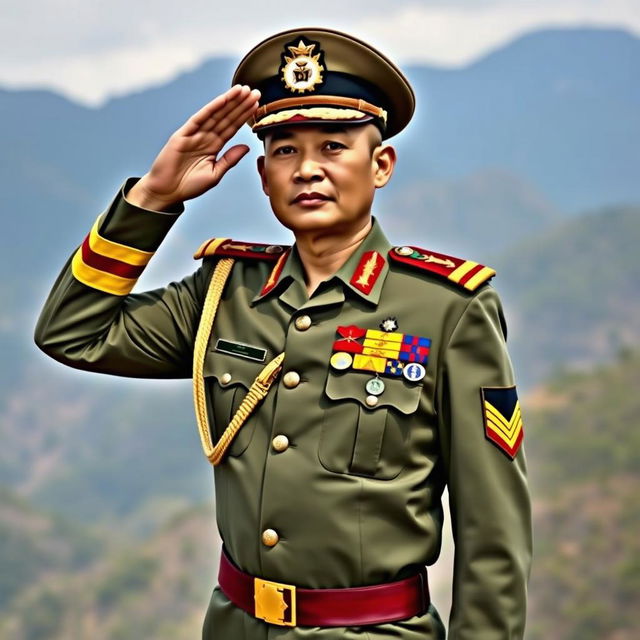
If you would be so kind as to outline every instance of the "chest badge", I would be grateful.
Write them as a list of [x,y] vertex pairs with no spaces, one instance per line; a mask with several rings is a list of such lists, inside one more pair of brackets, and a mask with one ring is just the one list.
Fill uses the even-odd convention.
[[379,326],[382,331],[387,332],[393,332],[397,331],[398,327],[397,319],[394,317],[387,317],[381,322]]

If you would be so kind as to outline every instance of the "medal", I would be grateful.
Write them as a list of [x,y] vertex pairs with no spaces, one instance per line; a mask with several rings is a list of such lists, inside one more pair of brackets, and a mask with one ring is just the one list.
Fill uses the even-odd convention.
[[408,381],[415,382],[419,381],[423,379],[426,373],[425,367],[421,364],[413,362],[404,366],[402,371],[404,376]]
[[330,363],[333,368],[337,370],[346,370],[352,365],[353,359],[351,355],[345,352],[337,352],[332,355],[330,359]]
[[380,378],[376,377],[368,380],[365,386],[366,392],[371,395],[378,396],[382,394],[385,389],[385,384]]

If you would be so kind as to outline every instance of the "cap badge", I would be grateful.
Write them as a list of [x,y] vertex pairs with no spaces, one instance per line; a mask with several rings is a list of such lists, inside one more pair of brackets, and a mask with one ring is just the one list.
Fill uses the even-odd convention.
[[[282,55],[281,79],[289,90],[295,93],[303,93],[314,90],[317,85],[323,82],[322,72],[326,69],[323,65],[323,53],[319,47],[319,43],[309,41],[307,44],[301,37],[296,45],[294,41],[285,45],[291,55],[287,55],[286,51]],[[318,46],[318,53],[314,55],[314,49]]]

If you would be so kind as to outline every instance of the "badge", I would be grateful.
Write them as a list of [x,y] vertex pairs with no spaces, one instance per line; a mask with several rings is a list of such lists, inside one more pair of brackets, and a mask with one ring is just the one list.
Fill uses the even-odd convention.
[[383,320],[379,325],[381,330],[385,332],[395,332],[398,328],[397,319],[394,317],[388,317]]
[[485,430],[485,436],[511,459],[515,458],[523,439],[523,424],[520,407],[515,385],[510,387],[481,387],[482,408]]
[[215,350],[221,352],[230,354],[264,363],[267,354],[267,350],[254,346],[229,340],[222,339],[218,339],[215,346]]
[[[300,37],[298,42],[293,41],[285,45],[285,51],[282,55],[281,80],[291,92],[300,94],[315,90],[316,86],[323,82],[322,72],[326,69],[323,65],[323,53],[318,42],[306,41]],[[287,49],[291,55],[286,54]]]
[[333,368],[337,370],[346,370],[351,366],[353,359],[351,355],[345,352],[338,352],[331,355],[330,363]]
[[423,379],[426,373],[425,367],[423,365],[413,362],[406,365],[403,369],[403,375],[408,381],[415,382],[419,381]]
[[385,384],[381,379],[376,377],[368,380],[365,386],[366,392],[371,395],[378,396],[384,392],[385,388]]

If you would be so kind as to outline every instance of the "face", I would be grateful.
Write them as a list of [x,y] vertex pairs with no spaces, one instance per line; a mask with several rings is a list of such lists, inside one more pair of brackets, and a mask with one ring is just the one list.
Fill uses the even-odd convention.
[[369,220],[375,189],[384,186],[391,176],[395,162],[395,153],[392,147],[380,144],[380,136],[375,125],[300,125],[277,127],[265,137],[265,154],[257,161],[264,191],[278,220],[295,234],[309,232],[327,232],[339,234],[348,234],[364,227]]

